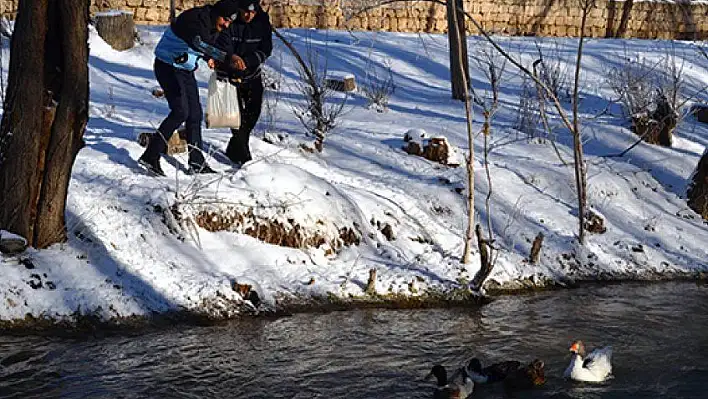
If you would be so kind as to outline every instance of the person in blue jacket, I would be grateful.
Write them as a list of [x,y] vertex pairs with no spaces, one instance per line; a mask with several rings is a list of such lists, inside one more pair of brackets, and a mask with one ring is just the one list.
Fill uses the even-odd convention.
[[237,129],[231,129],[232,135],[225,153],[232,162],[242,165],[252,159],[249,147],[249,137],[257,122],[261,113],[264,89],[261,73],[261,67],[272,52],[272,29],[268,13],[259,6],[259,0],[236,0],[238,4],[238,16],[224,32],[218,38],[217,45],[231,53],[238,59],[235,64],[223,70],[217,66],[217,72],[224,73],[228,76],[230,82],[238,88],[239,106],[241,113],[241,126]]
[[[238,14],[238,6],[236,0],[221,0],[215,4],[192,8],[181,13],[164,33],[155,49],[154,73],[165,94],[170,110],[168,116],[164,119],[139,160],[140,164],[153,174],[165,176],[160,164],[160,155],[165,152],[169,138],[181,124],[185,123],[189,153],[189,173],[215,173],[206,163],[202,151],[201,125],[203,114],[199,96],[197,83],[194,72],[197,68],[199,57],[207,60],[210,67],[214,66],[213,53],[208,51],[208,45],[215,45],[220,32],[227,29]],[[227,49],[223,53],[225,64],[236,67],[238,58]]]

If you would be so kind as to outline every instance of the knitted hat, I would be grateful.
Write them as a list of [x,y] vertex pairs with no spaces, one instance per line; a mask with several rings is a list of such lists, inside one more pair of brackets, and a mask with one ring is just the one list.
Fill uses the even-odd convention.
[[259,5],[259,0],[238,0],[238,8],[242,10],[254,11],[258,9]]
[[232,21],[235,20],[238,14],[239,5],[236,0],[221,0],[213,5],[212,9],[215,14],[216,15]]

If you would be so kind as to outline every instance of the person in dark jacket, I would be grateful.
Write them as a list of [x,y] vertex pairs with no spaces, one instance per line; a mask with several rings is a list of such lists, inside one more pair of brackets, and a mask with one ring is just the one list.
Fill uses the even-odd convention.
[[217,41],[217,46],[225,49],[241,60],[236,62],[236,67],[225,68],[224,72],[228,75],[229,81],[238,88],[239,106],[241,113],[241,124],[239,128],[231,130],[232,136],[226,150],[226,154],[231,161],[237,164],[244,164],[252,159],[249,147],[250,134],[260,117],[263,99],[264,88],[261,73],[262,65],[271,54],[273,46],[272,39],[271,25],[268,13],[260,7],[258,0],[237,0],[239,5],[238,17],[233,21],[229,28],[222,33]]
[[[181,13],[165,32],[155,49],[154,73],[165,94],[170,110],[168,116],[164,119],[139,160],[140,164],[153,174],[165,176],[159,162],[161,154],[166,150],[168,139],[181,124],[185,123],[188,144],[190,145],[189,156],[189,173],[215,173],[206,163],[201,150],[202,145],[201,126],[203,114],[194,72],[197,68],[199,57],[208,60],[209,65],[213,66],[212,55],[204,44],[215,45],[220,33],[227,29],[238,14],[238,6],[236,0],[221,0],[215,4],[192,8]],[[227,49],[222,54],[224,63],[236,67],[240,59]]]

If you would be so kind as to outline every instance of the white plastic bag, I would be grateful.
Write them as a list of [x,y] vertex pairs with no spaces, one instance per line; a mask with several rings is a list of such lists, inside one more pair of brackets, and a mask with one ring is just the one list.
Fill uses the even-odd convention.
[[206,128],[218,128],[222,127],[233,128],[239,128],[241,120],[240,115],[238,93],[237,88],[228,82],[217,79],[217,73],[213,72],[210,78],[208,88],[208,96],[206,112]]

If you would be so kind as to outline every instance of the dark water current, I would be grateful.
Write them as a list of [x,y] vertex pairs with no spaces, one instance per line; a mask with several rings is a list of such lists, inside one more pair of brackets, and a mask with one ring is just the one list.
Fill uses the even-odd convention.
[[[421,380],[435,362],[455,367],[474,355],[486,362],[509,359],[525,361],[540,358],[546,362],[547,384],[539,390],[516,393],[516,397],[587,398],[708,398],[708,285],[682,282],[645,285],[622,284],[499,298],[481,309],[367,310],[297,315],[273,320],[253,319],[206,327],[182,326],[130,335],[73,338],[0,336],[0,398],[368,398],[431,398],[432,382]],[[566,382],[560,377],[569,360],[567,349],[572,339],[583,339],[588,348],[608,344],[614,345],[614,379],[601,385]],[[500,398],[506,395],[500,387],[487,386],[477,390],[472,397]]]

